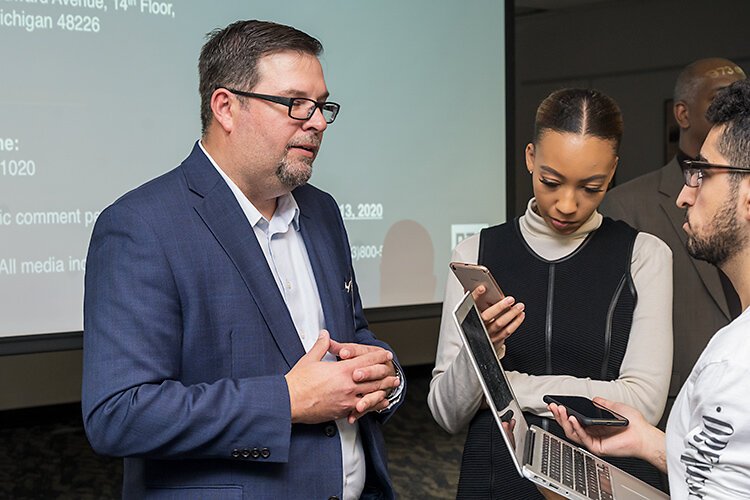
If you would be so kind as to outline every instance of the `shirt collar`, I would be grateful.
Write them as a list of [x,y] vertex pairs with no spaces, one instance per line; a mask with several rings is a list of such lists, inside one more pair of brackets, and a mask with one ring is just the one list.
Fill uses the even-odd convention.
[[291,225],[295,231],[299,231],[299,207],[291,192],[283,195],[277,198],[277,205],[271,221],[267,221],[259,211],[225,172],[220,168],[216,162],[203,146],[202,141],[199,140],[198,143],[201,149],[211,163],[227,184],[237,200],[243,212],[252,226],[254,227],[261,223],[268,228],[271,225],[286,229]]
[[292,225],[295,231],[299,231],[299,219],[300,209],[295,199],[291,193],[287,193],[277,198],[277,207],[273,218],[279,218],[283,221],[285,226]]

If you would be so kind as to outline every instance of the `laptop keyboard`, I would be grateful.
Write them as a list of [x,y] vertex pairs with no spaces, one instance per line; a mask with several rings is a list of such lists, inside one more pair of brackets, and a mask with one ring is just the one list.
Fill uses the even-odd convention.
[[552,437],[548,434],[543,434],[542,449],[542,472],[554,480],[590,499],[599,500],[613,500],[612,490],[609,469],[606,464],[598,463],[592,458],[566,442]]

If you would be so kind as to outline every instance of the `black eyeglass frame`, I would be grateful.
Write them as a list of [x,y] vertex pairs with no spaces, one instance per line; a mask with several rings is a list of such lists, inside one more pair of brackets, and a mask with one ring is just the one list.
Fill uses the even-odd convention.
[[[299,97],[287,97],[263,94],[243,91],[226,87],[217,87],[217,89],[222,88],[230,92],[239,96],[255,98],[284,105],[288,107],[288,116],[293,119],[303,121],[309,120],[314,114],[317,109],[320,109],[326,123],[329,124],[333,123],[340,110],[340,104],[328,101],[324,102],[319,102],[312,99]],[[315,104],[305,118],[292,116],[292,111],[294,103],[298,101],[303,101]],[[330,120],[323,111],[328,111],[331,115]],[[324,108],[328,105],[328,109]]]
[[[721,165],[699,160],[684,160],[681,166],[683,173],[683,179],[684,183],[687,187],[696,188],[701,186],[704,170],[723,170],[730,172],[750,173],[750,167],[740,167],[729,165]],[[691,181],[697,173],[697,179],[695,185],[691,185]]]

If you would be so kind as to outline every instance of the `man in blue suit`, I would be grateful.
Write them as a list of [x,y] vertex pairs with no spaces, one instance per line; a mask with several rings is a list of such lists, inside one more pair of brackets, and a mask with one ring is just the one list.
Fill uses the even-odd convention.
[[125,458],[123,497],[128,498],[394,498],[380,426],[401,402],[405,385],[390,348],[368,331],[350,261],[349,245],[337,204],[331,196],[307,184],[325,129],[336,117],[340,105],[330,102],[318,56],[323,48],[317,40],[293,28],[268,22],[242,21],[211,33],[201,52],[199,67],[203,135],[185,161],[177,168],[123,196],[98,217],[87,259],[84,313],[84,373],[82,402],[86,432],[96,452]]

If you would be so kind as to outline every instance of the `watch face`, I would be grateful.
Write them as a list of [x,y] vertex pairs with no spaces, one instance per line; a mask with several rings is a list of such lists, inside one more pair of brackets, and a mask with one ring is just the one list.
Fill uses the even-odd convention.
[[397,401],[400,396],[400,392],[402,382],[402,378],[401,373],[397,365],[394,362],[393,364],[395,372],[395,376],[399,379],[399,385],[388,390],[386,394],[386,399],[392,404]]

